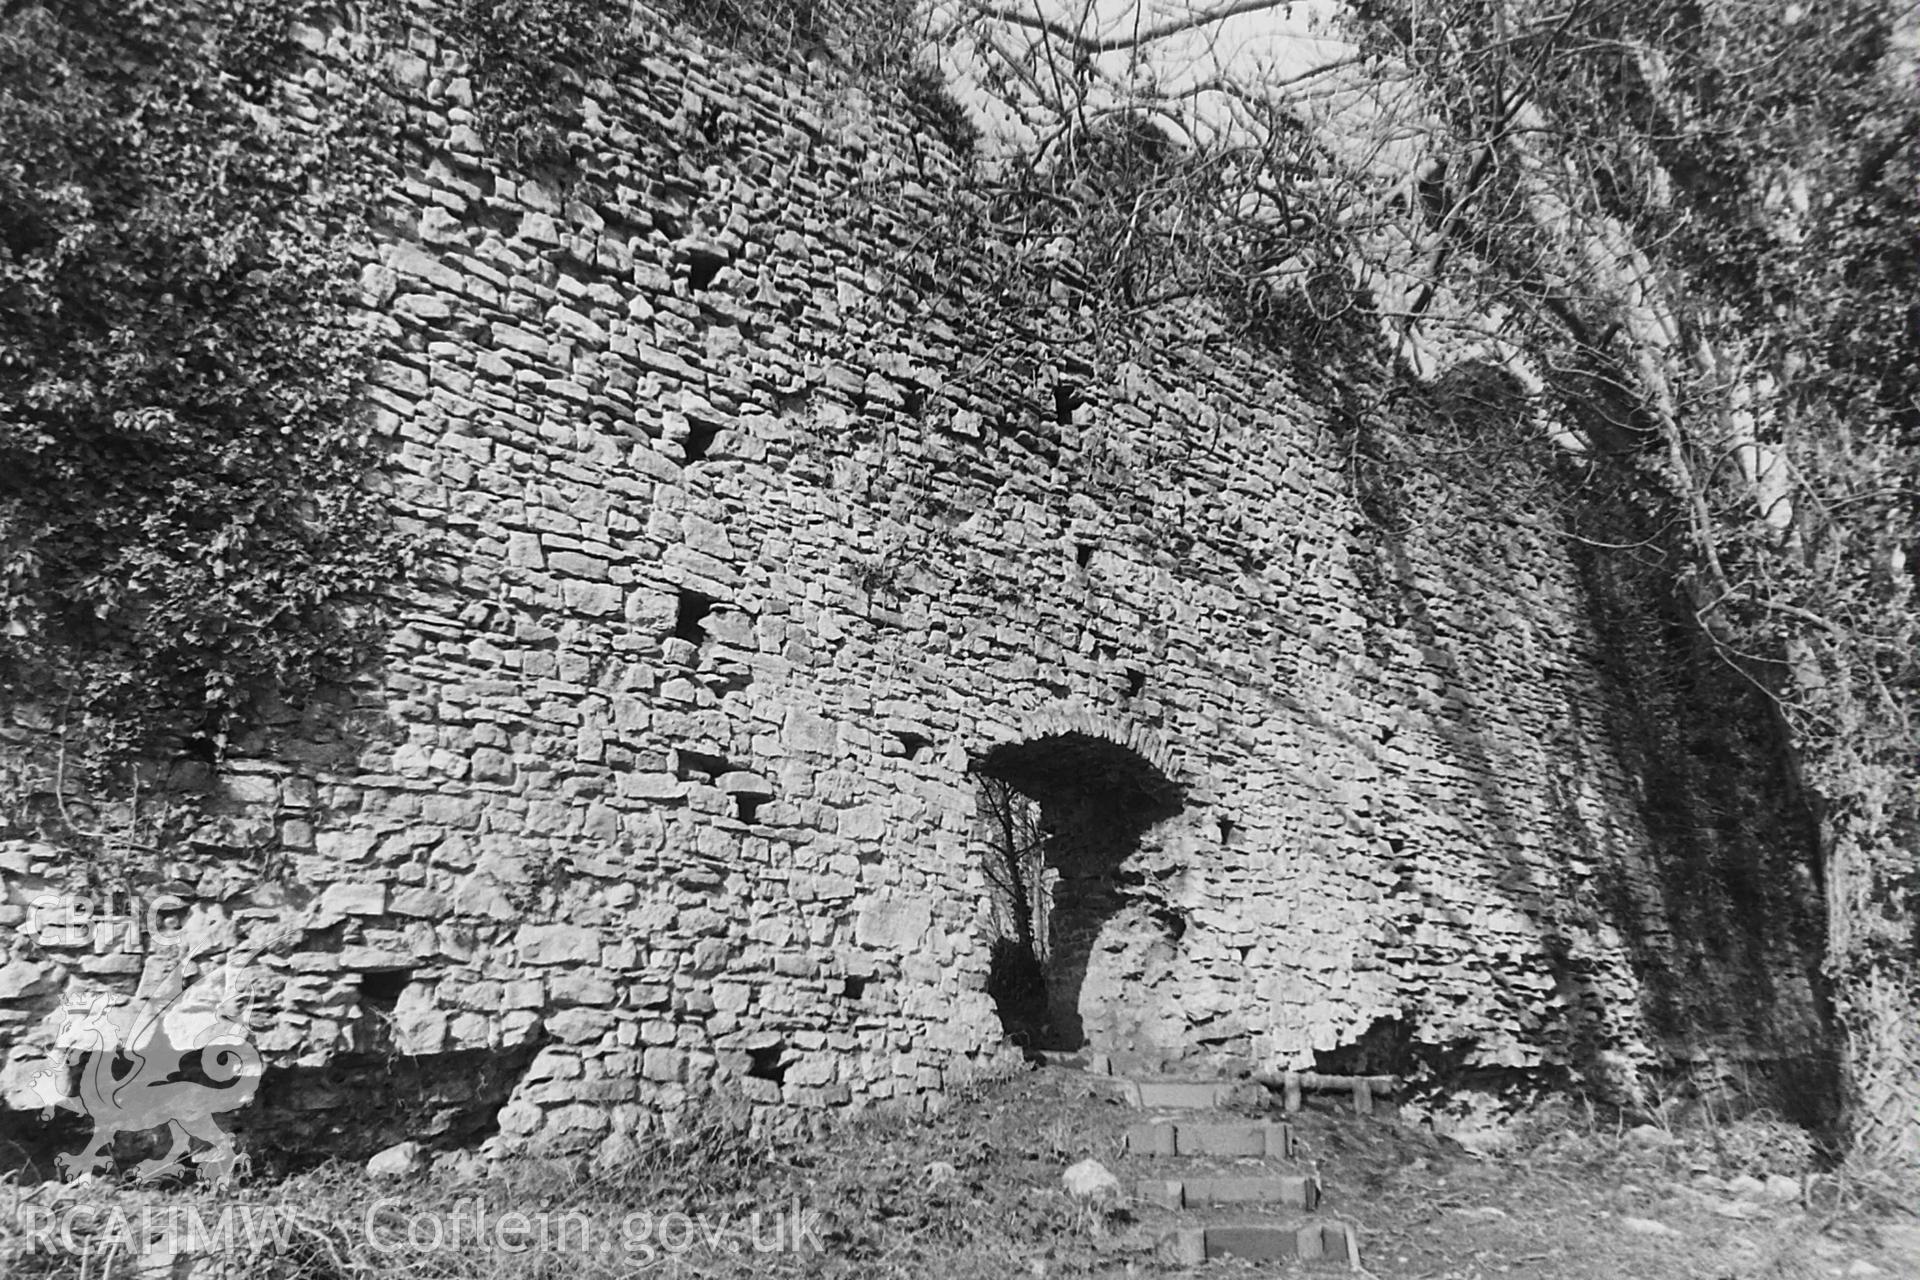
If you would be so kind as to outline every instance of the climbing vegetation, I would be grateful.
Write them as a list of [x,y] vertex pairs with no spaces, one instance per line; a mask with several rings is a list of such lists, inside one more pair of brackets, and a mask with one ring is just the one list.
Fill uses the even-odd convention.
[[350,113],[307,129],[282,99],[299,0],[42,0],[0,10],[0,680],[17,701],[40,704],[78,729],[98,763],[168,741],[213,758],[261,699],[295,700],[360,663],[377,640],[380,594],[407,569],[407,556],[366,478],[374,447],[355,396],[373,347],[352,316],[359,267],[353,248],[378,175],[367,160],[375,122]]
[[[571,137],[580,124],[582,89],[591,77],[643,72],[647,46],[640,24],[650,16],[614,0],[448,0],[437,20],[471,63],[482,130],[501,156],[522,168],[566,172],[578,162]],[[818,57],[865,69],[903,67],[910,58],[914,5],[908,0],[666,0],[657,11],[722,46],[781,64]],[[904,75],[904,81],[921,86],[920,98],[938,103],[940,95],[928,89],[928,75]]]
[[[1920,380],[1920,227],[1916,33],[1909,10],[1877,0],[1816,7],[1723,0],[1617,5],[1366,1],[1330,8],[1312,31],[1282,1],[1181,6],[1153,17],[979,2],[960,6],[949,38],[974,58],[970,76],[1007,122],[1008,172],[1065,181],[1042,205],[1049,251],[1087,264],[1103,298],[1135,309],[1199,292],[1311,351],[1328,326],[1313,283],[1336,275],[1353,281],[1351,319],[1373,336],[1382,377],[1324,379],[1329,421],[1352,446],[1359,505],[1384,538],[1396,533],[1380,460],[1473,455],[1477,421],[1533,422],[1542,480],[1516,492],[1514,511],[1626,564],[1777,726],[1778,755],[1809,818],[1827,921],[1822,996],[1831,999],[1855,1156],[1920,1182],[1920,891],[1915,716],[1920,707]],[[1445,386],[1433,374],[1468,361],[1526,375],[1518,402],[1502,378]],[[1294,35],[1295,62],[1241,56],[1255,27]],[[1121,181],[1073,182],[1076,166],[1114,167],[1116,127],[1128,139]],[[1534,511],[1521,494],[1559,493],[1553,512]],[[1144,120],[1172,145],[1139,145]]]

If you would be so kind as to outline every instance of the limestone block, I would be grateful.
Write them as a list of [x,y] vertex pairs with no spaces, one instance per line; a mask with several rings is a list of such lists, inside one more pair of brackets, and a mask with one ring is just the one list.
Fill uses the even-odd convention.
[[574,1135],[579,1134],[596,1135],[606,1132],[610,1124],[610,1118],[605,1108],[584,1103],[559,1107],[548,1113],[545,1128],[546,1132]]
[[669,801],[685,799],[691,784],[669,773],[632,773],[621,776],[620,793],[629,798],[648,801]]
[[447,895],[421,888],[399,888],[393,890],[386,909],[390,914],[438,920],[446,915],[451,905]]
[[506,783],[512,781],[514,776],[512,760],[508,753],[492,748],[482,747],[474,750],[470,758],[470,765],[473,779],[478,782]]
[[338,967],[343,970],[371,972],[389,972],[409,970],[418,958],[414,954],[373,946],[348,946],[342,948],[336,959]]
[[885,836],[888,826],[884,810],[878,805],[861,805],[839,811],[836,818],[837,831],[848,840],[873,840]]
[[405,1010],[396,1010],[393,1020],[393,1030],[396,1051],[404,1054],[419,1055],[439,1053],[447,1047],[450,1029],[448,1014],[428,1007]]
[[579,963],[597,963],[600,957],[600,938],[595,930],[567,924],[528,924],[522,926],[515,935],[514,944],[521,959],[529,964],[544,965]]
[[56,986],[58,970],[52,966],[40,964],[22,959],[14,959],[0,966],[0,1000],[14,1000],[45,994]]
[[682,513],[680,520],[681,530],[687,545],[695,550],[721,560],[732,559],[736,554],[725,527],[692,512]]
[[556,1039],[564,1043],[575,1044],[597,1042],[614,1024],[614,1016],[608,1010],[584,1007],[575,1007],[561,1010],[548,1016],[545,1020],[546,1029]]
[[571,1050],[549,1046],[542,1049],[528,1069],[524,1079],[529,1083],[548,1081],[568,1081],[581,1079],[584,1071],[582,1059],[579,1053]]
[[548,984],[554,1004],[572,1004],[590,1006],[611,1006],[617,1003],[619,996],[618,990],[610,980],[600,974],[580,971],[557,974]]
[[464,282],[460,272],[439,258],[412,244],[396,245],[389,262],[391,269],[400,278],[429,285],[438,289],[458,294]]
[[369,1159],[366,1166],[368,1176],[377,1180],[404,1178],[425,1171],[429,1160],[419,1142],[408,1141],[386,1148]]
[[1062,1175],[1062,1185],[1068,1194],[1077,1199],[1097,1202],[1116,1203],[1124,1198],[1124,1191],[1118,1178],[1099,1161],[1089,1158],[1070,1166]]
[[371,308],[381,308],[387,305],[394,296],[398,279],[397,273],[391,268],[380,264],[370,263],[362,268],[360,279],[360,292],[362,301]]
[[311,910],[317,918],[334,918],[351,915],[360,916],[379,916],[387,913],[388,889],[384,884],[336,884],[327,886]]
[[716,780],[716,785],[723,791],[731,795],[763,800],[772,798],[775,794],[773,782],[761,775],[744,771],[734,771],[720,775]]
[[508,1103],[498,1114],[497,1121],[502,1132],[511,1135],[525,1137],[537,1132],[543,1122],[543,1114],[539,1107],[523,1101],[516,1100]]
[[642,1076],[649,1081],[672,1083],[684,1080],[687,1066],[687,1056],[683,1050],[666,1047],[651,1047],[644,1051],[642,1063]]
[[519,910],[502,887],[483,874],[474,874],[463,881],[453,894],[451,905],[455,913],[466,916],[480,916],[508,922],[519,917]]
[[811,1088],[822,1087],[833,1083],[837,1077],[837,1064],[834,1058],[826,1055],[810,1055],[788,1065],[784,1074],[784,1083],[790,1087]]
[[896,897],[876,897],[863,905],[855,923],[854,939],[860,946],[898,954],[912,954],[917,950],[932,924],[932,913],[926,904]]
[[569,550],[554,550],[547,557],[548,566],[553,572],[596,582],[605,581],[610,571],[610,563],[604,559]]
[[836,751],[837,734],[834,723],[830,720],[795,706],[787,711],[783,727],[783,735],[790,748],[802,751],[813,751],[830,755]]

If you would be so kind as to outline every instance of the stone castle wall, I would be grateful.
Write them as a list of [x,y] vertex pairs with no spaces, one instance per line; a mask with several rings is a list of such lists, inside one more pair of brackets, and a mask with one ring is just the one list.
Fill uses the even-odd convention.
[[[1407,477],[1402,521],[1385,541],[1357,492],[1337,421],[1278,359],[1194,310],[1092,343],[1070,289],[1038,315],[948,271],[929,243],[956,203],[961,167],[903,111],[833,76],[769,69],[662,28],[657,55],[621,83],[588,85],[580,180],[538,180],[501,163],[478,138],[467,71],[448,42],[420,33],[399,50],[344,29],[308,32],[318,67],[384,59],[420,147],[365,288],[392,347],[370,392],[395,507],[430,546],[380,670],[348,699],[268,727],[210,784],[218,820],[141,884],[180,896],[204,966],[239,946],[257,1043],[286,1078],[370,1055],[519,1054],[498,1117],[502,1145],[616,1146],[686,1095],[720,1084],[758,1103],[818,1108],[934,1097],[1004,1060],[1003,1030],[987,991],[990,906],[971,766],[1006,748],[1097,788],[1115,760],[1166,779],[1177,798],[1138,832],[1097,911],[1079,912],[1078,1011],[1096,1046],[1144,1058],[1238,1057],[1307,1065],[1382,1026],[1461,1065],[1565,1071],[1616,1084],[1658,1059],[1714,1043],[1744,1053],[1805,1028],[1810,1001],[1790,943],[1723,955],[1713,925],[1735,909],[1719,872],[1676,888],[1644,811],[1648,782],[1623,730],[1587,571],[1551,523],[1515,519],[1499,494]],[[33,927],[30,902],[81,878],[19,825],[0,853],[10,957],[0,969],[0,1030],[13,1106],[61,993],[133,986],[153,955]],[[1779,912],[1798,891],[1778,845],[1715,849]],[[43,731],[17,719],[4,764],[21,797],[52,787]],[[352,1106],[320,1089],[287,1107]]]

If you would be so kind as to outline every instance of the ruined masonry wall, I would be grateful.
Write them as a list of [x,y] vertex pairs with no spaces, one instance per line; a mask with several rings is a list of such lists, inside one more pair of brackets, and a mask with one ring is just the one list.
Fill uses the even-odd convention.
[[[1366,522],[1327,418],[1279,367],[1186,314],[1099,348],[1080,342],[1070,299],[1045,316],[1012,314],[934,270],[925,238],[950,209],[955,163],[903,116],[827,76],[805,81],[666,35],[640,75],[587,92],[588,183],[562,190],[506,169],[477,137],[465,67],[429,34],[396,51],[334,29],[306,33],[320,66],[383,57],[422,146],[399,227],[365,278],[393,346],[371,391],[395,503],[432,548],[374,684],[332,721],[318,712],[249,743],[221,782],[226,850],[173,870],[211,955],[270,924],[293,922],[297,938],[248,961],[256,1029],[270,1062],[289,1069],[388,1048],[410,1056],[540,1046],[499,1117],[502,1145],[619,1146],[659,1108],[720,1082],[759,1103],[819,1108],[934,1096],[1005,1059],[987,980],[986,889],[976,862],[970,760],[993,745],[1073,731],[1128,744],[1185,787],[1185,807],[1141,848],[1141,902],[1108,922],[1086,976],[1090,1031],[1113,1052],[1309,1063],[1388,1017],[1473,1064],[1627,1072],[1664,1052],[1645,1016],[1648,967],[1688,968],[1666,920],[1630,778],[1615,753],[1580,581],[1551,534],[1468,495],[1418,492],[1402,583],[1418,610],[1383,610],[1361,562]],[[59,992],[133,983],[144,961],[18,937],[0,982],[16,1086]],[[18,839],[0,851],[14,926],[29,896],[67,881],[45,846]],[[13,777],[44,781],[15,738]],[[1786,973],[1778,999],[1790,1017],[1803,997]],[[1057,383],[1085,402],[1056,413]]]

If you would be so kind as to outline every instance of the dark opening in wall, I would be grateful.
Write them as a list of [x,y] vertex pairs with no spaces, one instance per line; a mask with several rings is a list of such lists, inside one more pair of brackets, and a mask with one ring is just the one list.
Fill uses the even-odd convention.
[[[988,990],[1007,1035],[1027,1048],[1078,1049],[1113,1030],[1111,992],[1089,991],[1084,1010],[1081,998],[1106,922],[1139,903],[1156,918],[1171,910],[1127,863],[1149,830],[1180,811],[1185,801],[1182,788],[1132,748],[1081,732],[1065,732],[994,748],[972,766],[978,782],[981,864],[992,903],[993,933],[989,955]],[[1182,918],[1161,924],[1175,937],[1186,927]]]
[[813,391],[811,387],[802,386],[791,390],[781,390],[776,388],[773,393],[773,406],[777,415],[783,417],[795,417],[805,412],[813,397]]
[[1056,382],[1053,387],[1054,415],[1056,424],[1062,426],[1072,426],[1074,411],[1085,403],[1076,384],[1064,382]]
[[697,247],[688,250],[689,285],[692,292],[700,292],[710,287],[720,271],[730,260],[729,255],[713,247]]
[[923,753],[929,751],[933,745],[932,740],[924,735],[915,732],[903,730],[894,730],[893,735],[899,743],[903,754],[910,760],[917,761],[923,758]]
[[756,821],[759,807],[766,802],[766,798],[762,796],[743,794],[734,794],[734,799],[737,816],[743,821],[750,823]]
[[359,991],[361,1003],[366,1007],[390,1013],[396,1008],[401,996],[411,980],[411,970],[392,970],[365,973],[361,976]]
[[718,755],[682,747],[674,749],[672,764],[678,777],[685,781],[698,776],[714,781],[724,775],[735,771],[735,765]]
[[[403,1055],[384,1047],[370,1052],[334,1053],[324,1066],[265,1065],[252,1103],[225,1117],[258,1176],[279,1179],[332,1161],[364,1163],[369,1156],[396,1143],[431,1136],[432,1145],[448,1150],[470,1149],[499,1130],[498,1115],[547,1041],[536,1035],[522,1045]],[[165,1127],[150,1132],[157,1136],[169,1133]],[[127,1133],[119,1141],[138,1140]]]
[[720,430],[719,425],[701,422],[690,422],[687,436],[684,445],[684,457],[687,462],[699,461],[706,457]]
[[1152,912],[1152,918],[1161,926],[1170,942],[1178,943],[1187,931],[1189,922],[1185,913],[1170,907],[1161,907]]
[[747,1077],[768,1080],[780,1085],[784,1082],[785,1064],[785,1048],[783,1043],[776,1042],[762,1047],[749,1049],[750,1064],[746,1073]]
[[915,421],[924,418],[929,396],[926,391],[915,388],[903,390],[902,396],[904,413]]
[[177,936],[180,929],[184,928],[189,918],[187,904],[179,899],[162,897],[154,900],[150,907],[147,922],[156,935],[173,934]]
[[1085,570],[1090,564],[1095,549],[1093,544],[1083,542],[1076,545],[1075,561],[1078,567]]
[[218,765],[221,753],[220,747],[221,721],[219,713],[210,710],[198,724],[183,734],[178,743],[178,751],[181,756],[208,766]]
[[718,602],[713,598],[696,591],[682,589],[678,594],[674,637],[698,646],[707,639],[704,622]]
[[846,999],[856,1001],[862,998],[868,985],[869,979],[865,977],[855,976],[849,976],[844,979],[843,995]]
[[1332,1050],[1314,1050],[1314,1071],[1342,1075],[1404,1074],[1416,1070],[1418,1051],[1412,1025],[1398,1017],[1378,1017],[1364,1032]]
[[1230,817],[1222,816],[1216,818],[1220,839],[1223,844],[1231,844],[1237,831],[1236,825]]
[[1125,696],[1129,699],[1138,697],[1144,690],[1146,679],[1145,671],[1138,668],[1126,668],[1127,686]]

